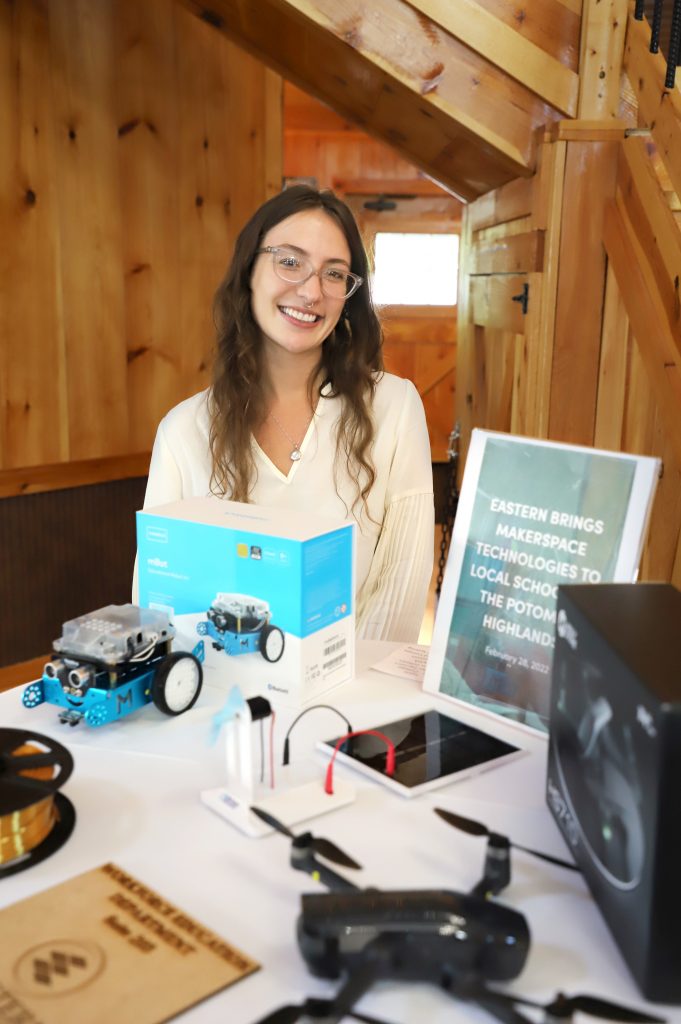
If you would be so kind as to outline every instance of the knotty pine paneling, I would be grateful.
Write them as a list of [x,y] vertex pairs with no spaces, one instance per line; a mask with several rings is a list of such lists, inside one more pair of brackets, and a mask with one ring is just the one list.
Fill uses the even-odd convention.
[[211,310],[212,295],[227,266],[236,233],[259,203],[279,189],[282,175],[281,80],[173,0],[18,0],[0,5],[0,285],[0,469],[120,455],[150,448],[157,422],[169,407],[207,384],[214,333]]
[[0,467],[57,461],[68,457],[67,399],[65,383],[65,343],[61,301],[55,131],[51,90],[49,25],[43,3],[0,3]]

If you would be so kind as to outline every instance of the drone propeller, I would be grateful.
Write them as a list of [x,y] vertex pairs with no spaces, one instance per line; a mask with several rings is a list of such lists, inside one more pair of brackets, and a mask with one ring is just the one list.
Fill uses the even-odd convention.
[[518,995],[494,991],[494,996],[507,1002],[542,1009],[548,1019],[559,1020],[570,1020],[575,1012],[580,1012],[601,1019],[630,1024],[664,1024],[666,1019],[598,997],[584,994],[568,996],[559,991],[552,1002],[545,1004],[530,1000]]
[[[304,1003],[297,1005],[288,1005],[279,1008],[260,1020],[257,1024],[294,1024],[304,1016],[312,1020],[326,1021],[333,1018],[336,1011],[335,1000],[308,998]],[[385,1024],[385,1022],[374,1017],[353,1010],[345,1012],[344,1016],[366,1024]]]
[[[494,833],[483,824],[441,808],[435,808],[435,813],[449,824],[471,835],[478,836],[497,837],[499,833]],[[504,837],[500,837],[507,841],[508,845],[553,864],[579,872],[580,868],[572,863],[547,854],[510,841]]]
[[296,836],[289,828],[272,815],[256,806],[251,806],[250,810],[263,821],[282,834],[302,845],[306,846],[315,853],[334,863],[347,868],[360,869],[361,865],[343,851],[335,844],[327,839],[315,837],[309,832]]

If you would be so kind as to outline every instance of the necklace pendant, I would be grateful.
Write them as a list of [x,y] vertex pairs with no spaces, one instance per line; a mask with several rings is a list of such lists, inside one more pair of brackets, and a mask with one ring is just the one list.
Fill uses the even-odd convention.
[[297,446],[293,448],[290,454],[290,460],[293,462],[298,462],[301,458],[301,452]]

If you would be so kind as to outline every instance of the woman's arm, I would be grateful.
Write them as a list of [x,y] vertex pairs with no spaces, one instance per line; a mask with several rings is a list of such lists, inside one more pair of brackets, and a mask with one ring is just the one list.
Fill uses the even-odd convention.
[[389,446],[381,445],[385,465],[377,465],[377,473],[388,473],[384,518],[368,576],[357,599],[358,636],[369,638],[415,642],[419,634],[432,572],[434,552],[434,509],[431,456],[428,431],[422,401],[413,383],[407,380],[396,381],[393,377],[390,387],[380,398],[376,413],[378,421],[377,433],[388,428],[394,433]]
[[361,638],[417,642],[426,604],[434,557],[434,510],[432,494],[420,493],[396,499],[388,507],[368,577],[358,598],[357,619],[357,635]]
[[167,440],[163,420],[158,428],[152,452],[143,508],[149,508],[179,500],[183,497],[183,491],[181,474],[175,457]]

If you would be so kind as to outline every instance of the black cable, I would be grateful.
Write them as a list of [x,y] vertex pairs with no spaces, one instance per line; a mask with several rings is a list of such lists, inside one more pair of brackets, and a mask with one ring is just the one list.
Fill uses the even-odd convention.
[[645,11],[645,0],[636,0],[635,5],[634,18],[637,20],[643,20]]
[[347,732],[353,732],[352,726],[346,716],[341,713],[337,708],[327,704],[317,704],[309,707],[300,712],[289,727],[284,740],[282,765],[285,766],[289,764],[290,747],[289,738],[294,727],[297,723],[304,715],[313,710],[322,709],[330,710],[340,717],[341,717],[347,727]]
[[670,89],[674,89],[676,67],[679,63],[679,58],[681,54],[681,0],[674,0],[671,23],[667,61],[667,68],[665,82],[665,88]]
[[655,53],[659,52],[660,35],[662,22],[663,8],[664,0],[654,0],[653,14],[651,28],[650,52]]

